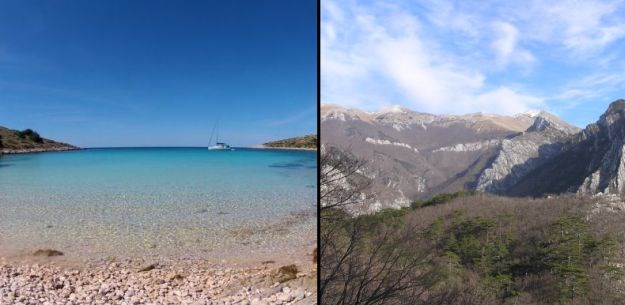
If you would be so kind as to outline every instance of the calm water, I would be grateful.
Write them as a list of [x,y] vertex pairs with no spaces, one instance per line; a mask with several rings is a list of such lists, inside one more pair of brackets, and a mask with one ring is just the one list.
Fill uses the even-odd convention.
[[95,257],[102,256],[236,256],[245,253],[286,253],[294,247],[313,245],[316,241],[316,152],[243,149],[228,152],[208,151],[204,148],[120,148],[116,149],[89,149],[77,151],[2,156],[0,160],[0,248],[8,252],[27,253],[41,247],[56,248],[70,255]]

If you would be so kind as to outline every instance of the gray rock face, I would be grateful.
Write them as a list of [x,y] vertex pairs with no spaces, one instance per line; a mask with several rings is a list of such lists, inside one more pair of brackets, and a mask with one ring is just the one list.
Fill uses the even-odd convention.
[[625,160],[624,156],[625,144],[625,100],[620,100],[611,104],[606,113],[604,113],[597,123],[600,132],[594,134],[590,133],[587,139],[591,142],[593,146],[602,145],[606,145],[606,153],[602,156],[597,156],[592,164],[600,163],[597,169],[592,168],[592,173],[585,178],[582,184],[578,189],[579,193],[594,194],[598,193],[615,194],[621,196],[625,195]]
[[331,113],[324,116],[324,105],[322,111],[321,141],[326,145],[350,151],[356,156],[369,162],[361,174],[372,181],[372,186],[369,194],[363,194],[363,198],[372,198],[364,203],[363,212],[371,212],[381,208],[405,206],[415,199],[428,197],[437,193],[461,190],[477,190],[515,196],[535,196],[568,192],[625,197],[625,100],[616,100],[598,120],[581,131],[547,112],[526,113],[510,117],[477,113],[461,116],[440,116],[415,112],[402,108],[393,108],[377,113],[369,113],[332,106]]
[[537,116],[533,124],[523,133],[510,139],[504,139],[499,149],[497,156],[490,166],[484,169],[478,180],[476,190],[504,194],[530,172],[534,169],[544,164],[560,153],[563,147],[563,143],[567,138],[571,134],[578,130],[565,125],[542,113],[542,116]]
[[360,174],[371,180],[371,187],[367,194],[363,194],[362,212],[372,212],[381,208],[406,206],[413,200],[428,197],[437,193],[476,189],[502,193],[510,186],[515,184],[527,173],[557,154],[564,146],[559,142],[579,129],[546,112],[528,113],[511,116],[502,116],[478,113],[459,116],[444,116],[416,112],[400,107],[393,107],[379,112],[369,113],[353,109],[347,109],[332,105],[321,105],[321,143],[326,146],[349,151],[357,157],[368,162]]
[[571,137],[564,142],[561,151],[548,162],[536,168],[530,172],[514,186],[510,188],[509,193],[513,195],[531,195],[536,196],[548,193],[576,192],[584,194],[614,194],[620,196],[625,196],[625,161],[624,157],[625,133],[625,100],[619,100],[612,103],[607,110],[596,123],[588,125],[583,131]]

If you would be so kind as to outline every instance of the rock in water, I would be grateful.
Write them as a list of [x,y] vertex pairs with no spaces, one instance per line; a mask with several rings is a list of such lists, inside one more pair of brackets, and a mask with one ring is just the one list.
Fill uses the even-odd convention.
[[47,257],[58,256],[62,256],[65,254],[62,252],[57,250],[49,249],[39,249],[32,254],[35,256],[43,256]]
[[298,270],[297,266],[293,264],[294,265],[288,265],[280,267],[274,275],[274,279],[281,283],[283,283],[291,280],[296,278],[297,276]]

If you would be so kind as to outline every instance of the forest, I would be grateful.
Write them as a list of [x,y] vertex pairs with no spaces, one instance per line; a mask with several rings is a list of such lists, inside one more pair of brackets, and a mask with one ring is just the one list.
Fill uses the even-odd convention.
[[483,193],[467,192],[440,195],[422,202],[416,202],[409,207],[383,210],[371,215],[350,215],[345,207],[359,200],[359,193],[368,186],[357,178],[358,169],[365,164],[346,155],[330,155],[322,151],[320,184],[321,188],[320,282],[319,293],[323,304],[546,304],[625,304],[625,292],[622,249],[625,242],[625,213],[605,206],[600,199],[573,195],[550,196],[545,198],[512,198]]

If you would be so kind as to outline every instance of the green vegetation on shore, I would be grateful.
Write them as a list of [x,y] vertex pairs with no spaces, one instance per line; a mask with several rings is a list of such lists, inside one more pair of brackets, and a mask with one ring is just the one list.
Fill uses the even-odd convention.
[[17,132],[19,138],[22,139],[27,139],[35,143],[43,143],[43,138],[36,132],[31,129],[25,129],[25,130]]
[[298,148],[317,149],[317,135],[306,135],[306,136],[290,138],[282,140],[274,141],[262,144],[266,147],[281,148]]
[[35,131],[31,129],[26,129],[22,131],[14,130],[3,127],[0,126],[0,152],[10,153],[19,152],[57,150],[63,150],[76,149],[77,147],[67,144],[46,139],[42,137]]

